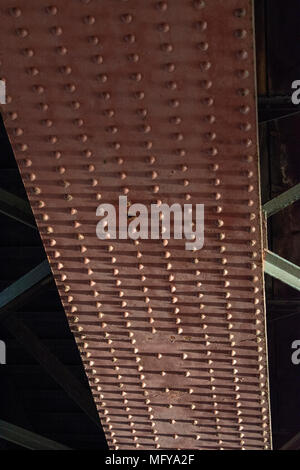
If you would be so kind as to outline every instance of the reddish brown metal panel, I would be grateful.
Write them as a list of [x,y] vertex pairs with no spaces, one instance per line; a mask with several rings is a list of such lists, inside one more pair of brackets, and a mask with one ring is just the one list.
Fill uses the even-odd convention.
[[[117,449],[263,449],[271,446],[268,394],[260,202],[259,190],[253,48],[252,4],[249,0],[96,1],[58,0],[51,6],[40,0],[14,1],[2,0],[1,8],[1,74],[7,81],[8,103],[5,107],[6,124],[72,331],[75,335],[110,447]],[[121,194],[126,194],[130,202],[205,203],[205,247],[199,252],[185,251],[183,241],[101,241],[96,238],[96,208],[100,202],[116,203]]]

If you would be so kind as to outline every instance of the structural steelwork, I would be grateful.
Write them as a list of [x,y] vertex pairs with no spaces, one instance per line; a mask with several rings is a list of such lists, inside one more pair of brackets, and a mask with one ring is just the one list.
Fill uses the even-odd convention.
[[[266,449],[271,447],[264,300],[262,231],[258,163],[252,2],[248,0],[148,0],[56,1],[53,5],[43,6],[41,0],[28,0],[19,7],[16,0],[1,0],[1,77],[6,80],[7,104],[3,106],[8,131],[71,329],[74,333],[109,444],[112,449]],[[99,240],[96,236],[96,209],[101,202],[118,204],[119,195],[126,195],[130,203],[205,204],[205,245],[201,251],[185,251],[183,240]]]

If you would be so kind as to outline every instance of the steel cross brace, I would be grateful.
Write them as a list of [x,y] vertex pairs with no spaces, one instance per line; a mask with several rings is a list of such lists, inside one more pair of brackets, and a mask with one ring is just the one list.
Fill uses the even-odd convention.
[[[272,252],[266,249],[265,252],[264,271],[271,276],[300,291],[300,267]],[[263,206],[263,211],[266,217],[267,218],[282,210],[300,199],[300,183],[282,194],[271,200]]]
[[282,210],[300,199],[300,183],[287,191],[271,200],[263,205],[263,210],[267,217],[271,216]]
[[22,447],[32,450],[71,450],[70,448],[54,441],[41,436],[25,429],[2,420],[0,420],[0,438],[14,443]]
[[1,292],[0,293],[0,319],[6,316],[8,311],[12,308],[21,300],[28,294],[30,295],[33,289],[42,284],[46,284],[52,279],[52,275],[51,270],[49,264],[47,260],[45,260],[29,272],[13,283]]
[[[102,428],[96,410],[96,408],[88,389],[69,371],[67,367],[56,358],[35,335],[21,320],[12,315],[13,307],[29,295],[40,286],[52,279],[51,270],[47,260],[45,260],[33,269],[0,293],[0,320],[8,331],[17,339],[40,364],[47,372],[66,392],[83,411],[87,414],[97,427]],[[0,438],[2,424],[0,420]]]
[[35,230],[38,230],[34,223],[33,215],[29,203],[21,198],[11,193],[0,188],[0,213],[1,213]]
[[266,273],[277,279],[278,279],[296,289],[300,292],[300,267],[292,263],[272,252],[266,249],[265,256],[265,260],[264,269]]

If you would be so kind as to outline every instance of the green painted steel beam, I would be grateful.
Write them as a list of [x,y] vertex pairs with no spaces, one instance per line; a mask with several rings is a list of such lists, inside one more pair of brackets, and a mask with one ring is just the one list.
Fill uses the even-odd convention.
[[51,280],[52,276],[48,261],[45,260],[32,270],[0,293],[0,321],[4,326],[23,346],[36,360],[44,369],[66,392],[73,400],[102,431],[102,429],[96,407],[89,388],[80,382],[68,369],[65,365],[58,360],[23,322],[12,313],[16,304],[28,296],[31,296],[33,291],[50,279]]
[[263,210],[268,218],[273,215],[297,201],[300,200],[300,183],[295,186],[282,194],[263,205]]
[[279,449],[281,450],[299,450],[300,448],[300,433],[297,434],[285,444]]
[[2,314],[8,310],[10,306],[13,306],[15,301],[28,292],[44,280],[49,281],[52,277],[51,270],[49,264],[47,260],[45,260],[29,272],[13,283],[1,292],[0,293],[0,319],[3,315]]
[[12,442],[22,447],[32,450],[72,450],[66,446],[27,430],[21,427],[12,424],[2,420],[0,420],[0,437],[5,440]]
[[34,358],[43,368],[65,391],[69,396],[84,412],[94,423],[98,428],[102,429],[97,410],[88,385],[83,383],[69,370],[67,366],[60,361],[43,343],[19,318],[12,315],[2,320],[3,325]]
[[265,252],[264,271],[271,276],[300,291],[300,267],[290,262],[274,253],[270,251],[266,250]]
[[34,223],[33,215],[29,203],[21,198],[5,190],[0,189],[0,213],[1,213],[21,223],[26,225],[35,230],[38,230]]

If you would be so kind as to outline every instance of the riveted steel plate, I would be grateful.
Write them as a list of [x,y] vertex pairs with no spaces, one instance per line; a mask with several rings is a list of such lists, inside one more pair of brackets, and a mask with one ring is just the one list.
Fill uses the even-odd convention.
[[[52,5],[40,0],[1,0],[1,78],[6,79],[7,103],[3,108],[8,131],[70,325],[76,339],[110,447],[117,449],[263,449],[271,446],[267,370],[261,226],[257,143],[252,3],[247,0],[175,0],[169,1],[141,0],[54,0]],[[130,203],[205,204],[205,245],[197,252],[185,250],[184,240],[99,240],[96,236],[96,208],[101,202],[117,204],[119,195],[126,195]]]

